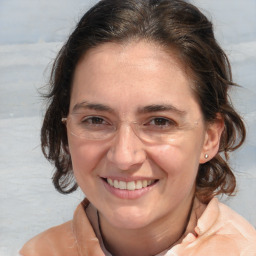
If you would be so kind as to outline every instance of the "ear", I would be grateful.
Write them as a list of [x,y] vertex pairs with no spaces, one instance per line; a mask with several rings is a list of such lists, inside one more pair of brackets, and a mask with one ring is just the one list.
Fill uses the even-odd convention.
[[219,114],[218,113],[215,121],[208,124],[207,123],[206,129],[204,143],[202,149],[202,151],[200,157],[200,164],[202,164],[210,160],[218,153],[220,142],[221,137],[224,127],[224,121],[221,115]]

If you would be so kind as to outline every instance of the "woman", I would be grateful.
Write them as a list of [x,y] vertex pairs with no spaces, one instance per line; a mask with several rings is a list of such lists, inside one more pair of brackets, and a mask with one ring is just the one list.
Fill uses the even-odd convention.
[[215,196],[223,194],[232,195],[236,186],[236,180],[227,162],[228,154],[242,145],[246,134],[243,122],[230,103],[227,92],[233,85],[228,59],[215,40],[211,24],[197,8],[181,0],[103,0],[85,14],[57,56],[52,70],[50,100],[42,128],[42,148],[46,158],[55,164],[56,170],[53,179],[56,189],[62,193],[71,193],[79,186],[87,197],[75,211],[73,220],[39,234],[25,245],[21,251],[21,255],[123,255],[240,255],[256,255],[256,231],[246,220],[218,201]]

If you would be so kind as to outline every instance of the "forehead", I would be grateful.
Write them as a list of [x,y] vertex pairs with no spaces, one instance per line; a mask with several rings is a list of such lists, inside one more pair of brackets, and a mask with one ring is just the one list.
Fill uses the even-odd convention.
[[171,104],[182,110],[191,101],[195,101],[191,87],[191,83],[190,76],[188,75],[184,66],[179,60],[175,52],[165,51],[161,46],[143,41],[131,42],[124,44],[106,43],[88,51],[81,59],[76,68],[73,83],[71,98],[71,107],[80,102],[86,101],[109,105],[113,108],[124,109],[136,107],[136,108],[154,104]]
[[[138,66],[143,66],[144,68],[149,70],[161,65],[166,64],[166,66],[182,70],[186,74],[186,67],[184,63],[178,58],[178,54],[176,50],[172,50],[165,48],[158,44],[151,42],[141,40],[139,41],[129,41],[126,43],[105,43],[101,45],[91,49],[82,57],[78,65],[82,62],[90,64],[94,64],[112,62],[113,65],[115,62],[119,64],[121,69],[124,65],[126,68]],[[97,67],[100,68],[100,66]]]

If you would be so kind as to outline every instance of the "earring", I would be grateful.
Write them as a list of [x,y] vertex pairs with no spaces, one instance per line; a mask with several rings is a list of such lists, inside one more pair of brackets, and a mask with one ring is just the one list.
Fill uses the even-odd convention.
[[208,159],[209,155],[207,153],[204,155],[205,159]]

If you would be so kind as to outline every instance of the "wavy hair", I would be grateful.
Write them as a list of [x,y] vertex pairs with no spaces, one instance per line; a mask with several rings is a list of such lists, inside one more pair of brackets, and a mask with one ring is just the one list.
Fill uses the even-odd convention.
[[236,179],[228,163],[228,153],[240,147],[245,140],[246,132],[242,119],[232,106],[228,94],[228,89],[236,85],[232,82],[231,68],[227,57],[216,41],[213,31],[212,23],[193,5],[181,0],[102,0],[87,12],[83,16],[70,36],[59,52],[53,65],[50,80],[50,90],[47,96],[49,102],[41,131],[41,140],[42,150],[46,158],[55,165],[55,172],[53,176],[53,182],[57,190],[62,193],[70,193],[78,188],[73,175],[71,158],[67,148],[68,143],[65,125],[61,123],[61,118],[68,115],[73,75],[77,64],[81,57],[90,49],[108,42],[124,43],[128,40],[145,40],[156,43],[164,47],[167,51],[175,49],[178,57],[189,71],[194,82],[192,88],[201,108],[206,123],[216,121],[217,115],[221,115],[224,121],[224,130],[221,137],[219,152],[214,158],[199,166],[196,182],[196,195],[203,202],[208,202],[213,196],[224,193],[230,195],[236,190]]

